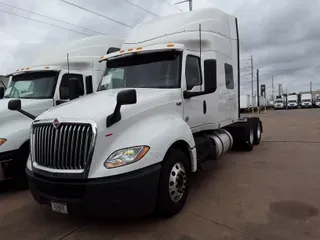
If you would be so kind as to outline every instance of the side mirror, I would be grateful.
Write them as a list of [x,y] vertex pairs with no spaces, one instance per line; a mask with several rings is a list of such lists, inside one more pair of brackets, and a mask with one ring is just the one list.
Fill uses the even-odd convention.
[[13,99],[15,100],[10,100],[8,103],[8,109],[14,111],[15,111],[15,110],[28,117],[32,119],[33,120],[37,117],[21,109],[21,100],[19,99]]
[[130,89],[128,90],[124,90],[119,92],[117,96],[117,105],[124,105],[135,104],[137,102],[137,98],[136,91],[135,89]]
[[205,94],[206,94],[205,90],[204,92],[191,92],[187,90],[186,89],[183,93],[184,100],[185,99],[189,99],[193,97],[198,96]]
[[79,82],[78,78],[70,78],[68,82],[69,94],[70,101],[71,100],[78,98],[80,95]]
[[5,91],[4,87],[0,87],[0,98],[1,100],[4,96]]
[[92,76],[90,75],[91,76],[86,76],[85,80],[86,84],[86,94],[90,94],[93,93],[93,85]]
[[21,101],[20,99],[16,99],[14,100],[10,100],[8,103],[8,109],[13,111],[16,110],[20,110],[21,108]]
[[113,113],[108,116],[106,124],[108,128],[109,127],[121,120],[121,115],[120,110],[122,105],[124,105],[135,104],[137,101],[137,97],[136,90],[134,89],[128,89],[130,90],[126,90],[120,91],[117,95],[117,103]]
[[120,51],[120,48],[112,47],[110,47],[107,51],[106,53],[109,54],[115,52]]

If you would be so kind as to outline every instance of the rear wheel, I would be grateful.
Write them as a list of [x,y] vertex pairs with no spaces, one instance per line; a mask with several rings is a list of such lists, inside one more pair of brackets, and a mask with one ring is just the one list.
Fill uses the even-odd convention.
[[260,144],[261,139],[262,135],[262,124],[259,118],[257,117],[252,117],[254,118],[250,118],[251,124],[253,128],[254,132],[254,139],[253,144],[256,145]]
[[243,147],[245,151],[252,151],[252,150],[254,146],[254,131],[253,124],[250,122],[248,122],[248,128],[246,132],[246,137],[244,142],[243,143]]
[[179,149],[173,148],[168,151],[163,162],[159,183],[158,197],[157,199],[156,212],[160,215],[164,217],[170,217],[175,215],[180,212],[184,205],[186,201],[188,194],[188,187],[189,165],[188,159],[183,151]]

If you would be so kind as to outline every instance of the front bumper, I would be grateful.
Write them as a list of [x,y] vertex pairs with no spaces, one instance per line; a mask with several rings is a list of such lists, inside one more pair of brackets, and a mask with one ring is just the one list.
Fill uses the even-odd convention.
[[95,215],[113,217],[139,216],[148,214],[152,212],[155,206],[158,189],[158,184],[161,167],[160,163],[133,172],[104,178],[79,180],[61,179],[48,178],[32,172],[28,169],[26,169],[30,190],[34,198],[39,204],[50,205],[52,200],[66,204],[70,213],[79,211],[83,211],[90,215]]
[[290,109],[293,109],[298,108],[298,105],[288,105],[289,110]]
[[0,153],[0,181],[11,179],[13,176],[14,165],[12,164],[14,163],[13,160],[15,157],[17,153],[17,151],[6,151],[8,152],[4,152]]
[[312,104],[302,104],[302,106],[301,104],[302,108],[311,108],[312,106]]

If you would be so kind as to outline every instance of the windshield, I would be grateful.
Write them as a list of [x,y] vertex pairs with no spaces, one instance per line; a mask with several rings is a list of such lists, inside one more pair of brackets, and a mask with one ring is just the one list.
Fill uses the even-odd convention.
[[5,93],[4,98],[15,98],[38,99],[42,99],[53,98],[54,92],[56,85],[57,80],[58,72],[54,71],[45,71],[41,72],[36,72],[26,73],[11,77],[13,78]]
[[283,103],[283,100],[276,100],[276,103]]
[[296,103],[296,100],[290,100],[287,102],[292,103]]
[[302,102],[311,102],[311,100],[309,99],[303,99]]
[[107,66],[102,79],[98,87],[98,91],[109,89],[122,88],[180,88],[180,76],[181,52],[177,51],[164,51],[166,52],[161,52],[142,54],[135,54],[130,56],[107,61]]

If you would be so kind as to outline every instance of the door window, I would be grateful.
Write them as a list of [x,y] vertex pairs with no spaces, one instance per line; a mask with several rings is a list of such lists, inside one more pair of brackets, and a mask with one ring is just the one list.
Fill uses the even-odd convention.
[[234,84],[233,69],[232,65],[225,63],[224,68],[225,66],[225,72],[226,88],[229,89],[234,89]]
[[200,61],[199,57],[188,55],[186,59],[186,63],[185,74],[186,78],[187,90],[191,90],[194,86],[200,85],[202,84],[200,66]]
[[83,76],[79,74],[64,74],[61,81],[59,90],[60,94],[60,99],[64,99],[63,100],[71,98],[69,96],[69,79],[72,78],[76,78],[78,79],[80,96],[84,95],[84,89]]

